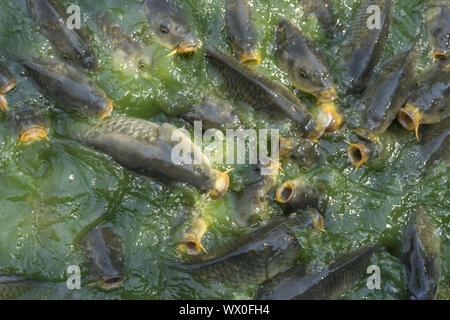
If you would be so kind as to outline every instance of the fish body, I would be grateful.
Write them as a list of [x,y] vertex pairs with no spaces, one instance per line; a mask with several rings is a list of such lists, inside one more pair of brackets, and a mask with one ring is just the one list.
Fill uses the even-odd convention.
[[299,166],[305,168],[309,168],[319,161],[319,144],[310,139],[305,139],[301,138],[297,139],[289,138],[280,138],[280,150],[279,148],[281,158],[292,158],[296,160]]
[[414,65],[416,54],[415,46],[409,50],[400,53],[383,65],[380,69],[371,79],[368,86],[363,95],[363,99],[365,106],[362,118],[362,128],[375,135],[382,133],[388,128],[397,115],[398,110],[404,105],[414,84]]
[[444,60],[448,58],[450,43],[450,0],[439,0],[431,2],[425,13],[425,23],[429,45],[432,51],[431,55],[436,58]]
[[181,117],[192,124],[196,121],[201,121],[203,130],[213,129],[222,130],[229,128],[239,127],[240,121],[236,114],[234,113],[233,108],[228,102],[212,95],[208,95],[203,98],[201,102],[196,105],[190,110],[182,114]]
[[436,227],[427,213],[424,208],[420,207],[416,210],[409,223],[402,251],[403,255],[403,262],[405,278],[408,290],[408,298],[416,300],[430,300],[436,297],[439,285],[440,273],[440,240],[436,231]]
[[251,8],[247,0],[225,0],[225,17],[227,29],[235,49],[238,53],[242,63],[251,63],[256,65],[261,62],[261,58],[258,52],[255,29],[252,20],[252,13]]
[[27,2],[30,13],[39,28],[41,33],[51,42],[56,51],[66,60],[71,63],[76,64],[87,70],[93,71],[98,68],[98,61],[94,51],[86,35],[81,30],[74,28],[72,29],[67,26],[67,16],[64,9],[60,7],[56,1],[52,0],[28,0]]
[[2,96],[4,95],[15,88],[16,84],[16,78],[11,74],[6,66],[0,62],[0,111],[5,111],[8,109],[8,105],[7,100]]
[[438,163],[444,163],[444,166],[450,164],[450,117],[448,117],[436,124],[431,125],[427,125],[422,127],[420,144],[420,151],[427,167],[431,167]]
[[306,92],[315,96],[319,102],[330,102],[337,99],[337,95],[334,82],[330,74],[328,64],[324,56],[311,40],[297,27],[290,21],[282,19],[279,24],[276,31],[277,47],[276,54],[282,65],[284,70],[287,72],[295,87],[302,91]]
[[286,115],[295,122],[303,135],[308,136],[312,134],[315,129],[315,123],[313,118],[306,108],[306,105],[302,102],[292,93],[287,88],[245,65],[237,61],[233,58],[216,49],[208,48],[206,51],[206,56],[211,64],[223,77],[229,89],[236,99],[247,103],[256,108],[262,109],[273,116],[280,117],[280,113]]
[[[121,165],[131,170],[165,182],[185,182],[207,192],[219,191],[219,195],[210,193],[214,197],[222,196],[228,187],[228,176],[213,169],[209,160],[198,147],[194,145],[189,137],[172,125],[166,123],[161,125],[140,119],[121,117],[115,117],[98,123],[80,136],[82,142],[99,150],[110,156]],[[182,158],[181,152],[188,152],[193,156],[186,159]],[[180,155],[180,157],[173,157],[173,155]],[[179,148],[178,152],[173,148]]]
[[256,299],[261,300],[317,300],[336,299],[342,294],[363,275],[370,261],[371,256],[376,252],[382,248],[378,245],[372,245],[354,251],[341,257],[323,271],[307,274],[304,273],[304,268],[300,265],[295,266],[285,272],[279,274],[265,283],[260,289],[257,294]]
[[328,33],[333,31],[337,25],[337,16],[336,16],[333,4],[331,0],[299,0],[303,7],[305,16],[315,15],[321,28]]
[[55,59],[49,58],[37,58],[23,61],[23,65],[30,76],[46,96],[54,101],[57,106],[69,112],[77,112],[84,115],[95,116],[101,118],[107,117],[111,114],[113,107],[113,103],[99,87],[89,78],[78,70]]
[[124,279],[124,261],[123,244],[121,239],[113,230],[110,226],[103,224],[96,226],[85,235],[82,240],[82,243],[90,262],[93,276],[96,280],[98,285],[105,290],[115,289],[120,287]]
[[191,273],[194,278],[200,281],[207,281],[213,279],[229,285],[238,286],[245,284],[258,284],[272,277],[284,269],[295,263],[299,253],[300,247],[293,231],[295,229],[301,229],[314,228],[312,220],[304,215],[296,215],[277,219],[263,227],[247,234],[240,238],[231,242],[220,248],[215,249],[214,252],[194,260],[188,264],[187,263],[179,266],[181,270]]
[[[343,60],[345,61],[344,74],[346,85],[350,91],[362,91],[366,86],[372,72],[381,59],[386,41],[388,36],[392,12],[392,0],[362,0],[355,13],[355,17],[350,31],[348,40],[343,51]],[[373,16],[373,12],[368,11],[373,6],[377,6],[380,10],[380,28],[369,28],[368,23]]]
[[192,52],[197,50],[197,42],[188,25],[184,17],[171,1],[167,0],[147,0],[144,5],[147,18],[152,35],[159,44],[171,50],[175,50],[171,53],[179,53]]
[[0,300],[12,300],[17,299],[26,293],[39,285],[39,281],[25,279],[19,276],[14,275],[10,275],[0,274]]

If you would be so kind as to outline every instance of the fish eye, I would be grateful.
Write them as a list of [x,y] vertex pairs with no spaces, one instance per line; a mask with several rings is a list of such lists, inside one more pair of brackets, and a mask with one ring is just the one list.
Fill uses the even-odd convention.
[[169,33],[170,31],[170,27],[171,27],[169,23],[165,22],[161,24],[159,29],[161,29],[159,30],[163,33]]
[[300,72],[300,76],[303,78],[308,78],[307,74],[305,73],[307,72],[301,71]]
[[64,54],[63,57],[65,60],[69,60],[69,56],[66,54]]

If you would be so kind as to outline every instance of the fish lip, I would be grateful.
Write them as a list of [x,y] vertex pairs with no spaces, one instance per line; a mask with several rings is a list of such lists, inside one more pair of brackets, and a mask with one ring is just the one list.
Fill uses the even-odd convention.
[[397,114],[397,120],[404,129],[409,131],[414,130],[415,130],[416,135],[417,139],[419,139],[418,132],[419,127],[422,121],[423,117],[418,108],[408,103],[407,103],[405,107],[400,109],[399,110]]
[[347,150],[347,154],[352,165],[358,168],[362,166],[364,164],[369,160],[369,151],[367,147],[363,144],[350,143],[349,147]]
[[[290,181],[287,181],[284,183],[277,189],[276,194],[276,201],[280,203],[285,204],[291,201],[293,197],[295,192],[295,188],[294,184]],[[286,191],[286,190],[290,192],[288,196],[287,197],[283,195],[284,191]]]
[[[320,111],[318,117],[317,117],[319,125],[324,128],[326,132],[334,132],[340,129],[341,126],[343,121],[343,117],[341,113],[339,112],[338,111],[336,106],[334,103],[328,102],[329,103],[325,103],[320,106]],[[320,119],[323,118],[323,122],[328,121],[325,123],[321,123]]]
[[203,247],[200,241],[197,236],[191,233],[188,233],[184,235],[184,239],[178,243],[177,248],[179,251],[187,253],[187,254],[192,256],[196,256],[200,254]]
[[99,285],[102,289],[107,291],[117,289],[121,287],[124,280],[124,277],[120,275],[113,275],[115,276],[105,277],[101,278],[98,283]]
[[445,60],[448,59],[448,53],[443,51],[439,49],[434,49],[430,55],[433,58],[441,60]]
[[372,143],[376,143],[380,145],[381,145],[380,139],[372,132],[368,130],[363,127],[360,127],[355,130],[355,134],[361,139],[368,142]]
[[6,112],[8,109],[8,105],[7,101],[3,95],[0,95],[0,111],[2,112]]
[[261,57],[260,53],[257,51],[251,51],[247,52],[241,53],[240,62],[246,64],[250,64],[256,66],[260,64],[262,60]]
[[210,197],[215,200],[216,200],[222,197],[227,192],[229,185],[230,179],[229,181],[229,177],[228,173],[232,170],[228,170],[224,172],[221,172],[217,170],[213,170],[216,178],[214,184],[214,189],[209,192]]
[[178,44],[174,49],[173,51],[168,54],[168,56],[170,56],[176,54],[189,53],[196,52],[198,49],[198,45],[196,42],[190,41],[192,42],[182,43]]
[[26,143],[31,141],[35,141],[43,139],[48,139],[48,137],[45,128],[41,126],[36,125],[27,128],[21,131],[19,135],[19,144]]
[[113,108],[113,100],[108,100],[108,102],[104,112],[102,112],[99,116],[100,119],[103,119],[108,117],[112,114]]
[[329,103],[335,100],[337,100],[340,98],[339,97],[336,91],[335,87],[332,87],[321,91],[317,94],[315,95],[317,99],[317,103]]
[[5,85],[0,88],[0,94],[3,95],[9,92],[15,88],[17,81],[16,79],[11,79],[13,80],[8,81]]

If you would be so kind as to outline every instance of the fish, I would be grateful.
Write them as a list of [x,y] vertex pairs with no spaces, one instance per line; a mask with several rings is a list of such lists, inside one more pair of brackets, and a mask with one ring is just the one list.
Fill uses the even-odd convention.
[[120,288],[124,280],[125,259],[123,249],[123,242],[119,235],[114,232],[111,226],[103,223],[96,226],[83,236],[82,241],[82,245],[90,262],[90,266],[93,277],[96,279],[94,283],[101,288],[105,290],[111,290]]
[[239,118],[233,110],[233,106],[226,101],[214,95],[208,94],[197,104],[191,109],[181,114],[180,117],[192,124],[196,121],[201,121],[203,130],[213,129],[222,130],[230,128],[237,128],[241,125]]
[[95,71],[98,67],[98,59],[88,38],[81,29],[69,28],[66,22],[68,18],[65,12],[66,10],[59,5],[57,1],[51,0],[27,0],[28,8],[31,16],[39,28],[40,32],[50,41],[53,47],[63,59],[72,64],[75,64],[89,71]]
[[254,25],[252,19],[252,10],[247,0],[225,0],[225,14],[226,26],[233,45],[239,56],[241,62],[253,65],[259,65],[261,62],[261,57],[258,48],[257,39]]
[[6,66],[2,63],[0,61],[0,111],[6,111],[8,108],[7,100],[4,97],[5,93],[6,94],[15,88],[17,80],[16,79],[10,72]]
[[383,248],[381,245],[372,245],[372,244],[353,251],[340,257],[332,264],[320,272],[305,273],[303,265],[297,265],[267,281],[258,289],[256,296],[256,300],[321,300],[336,299],[361,278],[369,264],[371,256]]
[[279,152],[280,158],[291,158],[295,159],[298,165],[303,168],[309,168],[318,162],[319,158],[319,143],[316,142],[310,139],[300,138],[284,138],[280,136]]
[[289,180],[285,182],[277,189],[276,194],[276,201],[284,206],[289,210],[294,210],[310,208],[318,208],[318,203],[320,194],[318,190],[314,187],[306,184],[300,178],[293,180]]
[[435,299],[439,288],[440,272],[440,240],[436,231],[437,229],[431,218],[422,206],[417,207],[408,224],[406,235],[402,250],[403,269],[405,277],[409,299],[418,300],[431,300]]
[[19,298],[31,290],[37,287],[41,284],[40,281],[26,279],[20,276],[14,275],[0,274],[0,300],[14,300]]
[[68,112],[76,112],[83,115],[95,116],[102,119],[107,117],[112,113],[113,107],[113,101],[107,97],[103,90],[96,85],[90,78],[73,67],[53,58],[35,58],[22,61],[22,63],[28,74],[33,80],[36,85],[43,93],[47,97],[51,99],[55,102],[56,106]]
[[316,125],[314,119],[307,109],[305,104],[301,101],[292,93],[287,88],[264,75],[241,63],[230,56],[214,48],[206,48],[205,54],[208,60],[211,64],[223,77],[229,90],[237,100],[247,103],[256,108],[261,109],[275,117],[280,117],[280,115],[286,115],[295,122],[301,134],[308,137],[315,136]]
[[431,124],[436,123],[450,116],[450,64],[434,63],[428,70],[423,73],[416,84],[416,88],[411,93],[405,106],[398,111],[397,118],[398,122],[407,130],[414,130],[417,138],[419,141],[419,126],[422,124]]
[[315,15],[321,28],[329,34],[336,28],[337,24],[337,18],[333,4],[331,0],[300,0],[301,5],[302,4],[305,16]]
[[187,23],[184,17],[174,5],[172,1],[166,0],[146,0],[145,5],[145,11],[147,19],[149,23],[149,28],[155,41],[161,45],[171,50],[169,56],[179,53],[186,53],[195,52],[198,48],[198,44]]
[[350,161],[357,169],[371,160],[376,158],[380,152],[381,147],[379,143],[366,141],[362,141],[358,143],[354,143],[346,142],[349,146],[347,150],[347,155]]
[[[392,11],[392,0],[362,0],[359,6],[356,10],[354,20],[347,39],[343,47],[342,57],[344,62],[344,84],[348,89],[349,92],[359,92],[365,89],[371,74],[376,65],[380,62],[384,49],[388,35],[391,21]],[[369,7],[374,5],[380,7],[380,28],[368,29],[368,22],[373,14],[368,11]]]
[[212,253],[192,259],[188,262],[178,263],[175,267],[180,270],[189,273],[199,282],[205,282],[211,280],[215,280],[231,286],[241,286],[245,284],[259,284],[295,263],[301,250],[300,244],[294,234],[294,230],[314,230],[318,222],[305,214],[300,214],[287,217],[281,217],[276,219],[264,226],[243,236],[232,240],[221,247],[211,250]]
[[12,121],[11,119],[12,126],[19,137],[19,144],[26,143],[33,141],[44,139],[48,139],[47,130],[47,123],[46,119],[40,110],[28,105],[22,107],[13,111],[12,114]]
[[193,256],[199,255],[202,251],[207,252],[201,242],[203,237],[206,233],[208,229],[209,225],[208,221],[204,217],[204,212],[200,213],[194,213],[192,217],[184,224],[181,227],[181,229],[177,231],[177,235],[175,236],[178,250],[187,254]]
[[277,48],[275,54],[280,61],[283,68],[288,74],[295,87],[300,90],[310,94],[316,97],[318,103],[326,103],[334,101],[338,98],[334,81],[330,73],[328,64],[323,54],[310,38],[303,33],[300,29],[291,22],[285,19],[281,19],[276,30],[276,38]]
[[122,61],[131,63],[137,70],[151,73],[156,71],[157,67],[154,62],[150,50],[137,41],[133,39],[123,27],[116,23],[106,14],[99,14],[97,18],[97,22],[104,38],[108,41],[111,46],[115,58],[118,58]]
[[268,200],[268,194],[274,187],[277,181],[279,171],[281,166],[279,162],[268,158],[265,164],[260,163],[260,176],[258,180],[244,187],[242,191],[237,194],[237,201],[236,206],[242,220],[252,223],[256,223],[260,218],[262,213],[267,210],[269,205]]
[[379,70],[371,79],[367,88],[364,92],[362,99],[365,108],[362,114],[362,122],[360,127],[355,132],[360,138],[364,138],[372,134],[375,136],[385,132],[397,116],[398,110],[405,105],[407,99],[414,85],[414,66],[417,55],[416,44],[413,47],[398,54],[381,66]]
[[211,198],[218,199],[226,193],[229,183],[228,171],[222,172],[213,169],[209,159],[204,155],[199,147],[195,146],[188,136],[171,124],[165,123],[161,125],[141,119],[124,117],[113,117],[90,125],[85,132],[80,133],[77,138],[83,143],[105,153],[114,159],[119,164],[130,170],[159,180],[163,182],[185,182],[209,194]]
[[432,51],[431,56],[437,59],[446,60],[448,57],[450,42],[450,4],[448,0],[437,0],[430,3],[425,13],[425,26],[429,45]]
[[423,126],[421,133],[422,136],[419,149],[423,159],[426,167],[430,168],[439,163],[443,163],[444,167],[450,163],[450,117],[448,117],[436,124]]

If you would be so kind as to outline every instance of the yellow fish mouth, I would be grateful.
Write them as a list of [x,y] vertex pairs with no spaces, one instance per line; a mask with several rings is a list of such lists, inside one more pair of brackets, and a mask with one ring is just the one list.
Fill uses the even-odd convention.
[[276,201],[283,204],[290,202],[295,192],[295,186],[289,181],[288,181],[284,183],[277,189],[276,194]]
[[215,170],[214,171],[216,177],[214,185],[214,189],[209,192],[209,195],[212,199],[216,200],[222,197],[227,192],[229,185],[230,182],[228,173],[232,171],[234,169],[229,169],[228,171],[222,172]]
[[403,108],[402,108],[398,111],[397,118],[398,121],[402,126],[405,130],[409,130],[410,131],[414,129],[417,140],[419,140],[419,134],[418,130],[424,116],[420,113],[419,109],[409,104],[408,104]]
[[249,52],[245,52],[241,55],[240,59],[241,63],[248,64],[256,66],[260,64],[262,60],[259,52],[255,51],[251,51]]
[[433,59],[434,58],[442,60],[446,60],[448,57],[448,53],[443,51],[439,49],[434,49],[430,55]]
[[334,87],[327,89],[322,91],[315,95],[317,99],[317,103],[329,103],[335,100],[339,99],[339,97]]
[[10,81],[1,88],[0,89],[0,94],[3,95],[14,89],[16,85],[16,79],[14,79]]
[[172,56],[176,54],[189,53],[196,52],[198,48],[198,44],[194,43],[195,42],[191,42],[189,43],[183,43],[176,46],[175,49],[170,52],[167,56],[168,57]]
[[178,244],[177,248],[179,251],[187,253],[189,255],[194,256],[199,255],[202,251],[206,253],[208,253],[207,251],[201,243],[197,236],[196,236],[192,234],[186,234],[185,237],[186,239]]
[[37,140],[45,139],[49,139],[48,138],[45,128],[41,126],[34,126],[27,128],[20,133],[19,135],[20,139],[19,140],[19,144],[25,143]]
[[367,147],[365,145],[361,144],[357,144],[346,142],[349,144],[349,148],[347,150],[347,154],[349,159],[353,166],[357,168],[361,167],[364,164],[368,162],[369,158],[369,151]]
[[8,105],[7,101],[3,95],[0,95],[0,111],[5,112],[8,110]]
[[325,132],[334,132],[340,129],[343,121],[343,117],[334,103],[324,103],[320,108],[320,112],[317,118],[320,123],[321,127],[325,128]]
[[113,109],[113,102],[114,101],[110,100],[109,101],[104,112],[99,115],[99,118],[102,119],[109,117],[112,113]]

